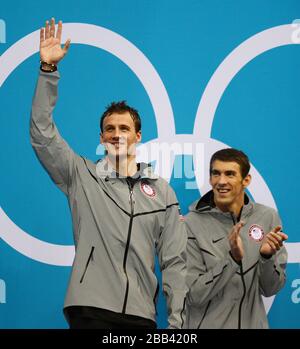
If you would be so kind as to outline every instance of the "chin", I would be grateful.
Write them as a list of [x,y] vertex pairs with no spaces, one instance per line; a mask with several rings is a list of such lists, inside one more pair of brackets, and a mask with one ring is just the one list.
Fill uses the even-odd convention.
[[232,200],[228,198],[224,198],[216,197],[215,200],[216,204],[225,205],[231,205],[232,201]]
[[122,153],[124,152],[112,152],[114,153],[109,153],[108,156],[112,158],[115,158],[117,160],[121,160],[127,158],[127,154],[126,152]]

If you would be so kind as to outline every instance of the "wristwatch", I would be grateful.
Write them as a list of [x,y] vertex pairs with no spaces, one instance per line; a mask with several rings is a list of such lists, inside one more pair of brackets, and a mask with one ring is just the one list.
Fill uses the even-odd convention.
[[[56,64],[48,63],[44,61],[40,61],[40,70],[44,72],[49,73],[57,71],[57,66]],[[43,69],[46,67],[47,67],[47,69]]]

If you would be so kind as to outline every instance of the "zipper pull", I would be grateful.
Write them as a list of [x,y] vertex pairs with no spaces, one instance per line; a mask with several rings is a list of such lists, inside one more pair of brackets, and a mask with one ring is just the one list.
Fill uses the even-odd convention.
[[129,199],[129,203],[132,203],[134,206],[135,202],[133,190],[133,188],[130,188]]

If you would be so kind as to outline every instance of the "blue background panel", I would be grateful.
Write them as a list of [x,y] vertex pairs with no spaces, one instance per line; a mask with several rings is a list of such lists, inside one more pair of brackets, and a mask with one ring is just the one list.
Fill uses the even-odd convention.
[[[300,3],[296,0],[281,1],[197,0],[128,0],[66,1],[56,3],[49,11],[32,0],[1,3],[0,21],[0,55],[5,55],[12,46],[27,35],[37,30],[52,16],[66,23],[83,23],[96,25],[117,33],[137,47],[149,60],[158,74],[168,94],[173,111],[177,140],[183,134],[192,136],[198,106],[206,86],[218,67],[233,50],[249,38],[267,29],[291,23],[300,16]],[[215,113],[210,138],[244,150],[272,193],[290,243],[300,243],[299,227],[297,223],[299,188],[297,184],[299,167],[299,113],[300,45],[287,45],[272,49],[256,57],[240,70],[226,88]],[[52,244],[72,245],[71,219],[66,198],[54,185],[35,157],[29,141],[29,120],[32,97],[38,73],[39,55],[35,53],[16,68],[0,87],[0,182],[0,207],[18,227],[33,237]],[[99,118],[105,107],[113,100],[125,100],[138,109],[143,119],[143,143],[156,139],[159,131],[153,106],[143,84],[125,63],[105,50],[82,44],[72,44],[69,53],[59,65],[61,76],[58,103],[53,116],[62,135],[76,152],[93,160],[97,159],[96,150],[99,140]],[[16,251],[14,247],[0,239],[0,328],[67,328],[62,312],[63,302],[71,267],[41,263]],[[300,281],[299,257],[288,263],[286,287],[275,297],[268,315],[271,328],[300,328]],[[186,178],[177,178],[173,175],[170,181],[177,194],[183,213],[187,213],[189,204],[203,194],[198,189],[186,190]],[[164,300],[160,294],[158,313],[158,327],[166,327],[166,308]],[[192,164],[192,156],[183,154],[176,157],[175,167],[183,160]],[[5,69],[0,57],[0,73]],[[300,256],[300,248],[297,244],[296,254]],[[0,223],[0,237],[3,229]]]

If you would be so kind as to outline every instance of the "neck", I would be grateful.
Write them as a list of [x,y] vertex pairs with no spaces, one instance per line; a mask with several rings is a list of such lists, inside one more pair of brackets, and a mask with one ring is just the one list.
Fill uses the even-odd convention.
[[236,200],[232,203],[228,205],[222,205],[221,203],[215,202],[216,207],[220,209],[223,212],[230,212],[236,217],[238,217],[244,204],[244,194],[243,192],[243,196],[237,200]]
[[109,162],[115,171],[121,175],[126,177],[128,176],[132,176],[137,172],[137,168],[136,157],[134,156],[130,156],[123,158],[118,157],[114,157],[113,160],[111,157],[107,156]]

